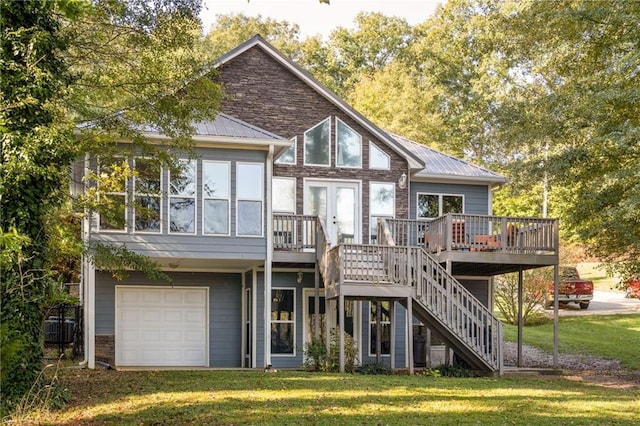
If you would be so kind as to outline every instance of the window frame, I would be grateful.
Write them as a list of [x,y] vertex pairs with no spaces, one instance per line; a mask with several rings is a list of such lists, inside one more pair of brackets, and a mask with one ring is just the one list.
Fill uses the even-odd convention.
[[273,181],[277,179],[282,180],[293,181],[293,208],[290,210],[276,210],[275,205],[275,201],[274,203],[273,196],[275,195],[275,191],[272,191],[272,209],[273,213],[278,214],[296,214],[297,188],[297,177],[272,176],[272,188],[274,188]]
[[[319,122],[305,131],[303,135],[303,166],[323,167],[330,168],[332,163],[331,146],[331,115],[325,119]],[[306,136],[308,132],[317,127],[324,125],[325,122],[329,122],[329,136],[327,141],[328,149],[328,160],[327,164],[323,164],[309,163],[307,160],[307,138]]]
[[[391,168],[391,156],[385,152],[381,150],[378,146],[371,141],[369,141],[369,169],[376,170],[390,170]],[[385,156],[388,163],[388,165],[384,167],[380,167],[372,165],[372,161],[373,157],[371,154],[374,150],[379,152],[384,156]]]
[[[295,136],[289,140],[293,141],[292,142],[292,145],[286,150],[281,154],[279,158],[275,160],[275,164],[282,165],[297,165],[297,136]],[[294,161],[290,162],[281,161],[282,155],[286,152],[287,152],[292,149],[293,151],[293,160]]]
[[[291,327],[293,339],[293,349],[291,353],[281,353],[273,352],[273,348],[270,348],[271,355],[279,357],[297,357],[297,337],[296,332],[297,312],[296,307],[297,303],[296,294],[296,287],[271,287],[271,301],[274,297],[274,291],[292,291],[292,308],[293,306],[292,317],[288,320],[275,320],[272,318],[273,310],[273,304],[271,304],[271,310],[269,313],[269,317],[270,325],[277,324],[291,324]],[[270,326],[271,334],[273,331]],[[272,340],[270,335],[270,341]]]
[[[202,176],[200,184],[201,198],[201,227],[203,236],[231,236],[231,215],[232,193],[232,165],[231,161],[209,160],[202,160],[201,171]],[[215,197],[207,196],[204,188],[205,182],[205,164],[209,163],[224,164],[228,165],[228,181],[227,194],[226,198],[222,197]],[[227,200],[227,233],[214,233],[206,232],[205,223],[206,217],[205,210],[205,205],[208,200]]]
[[[454,214],[465,214],[465,194],[443,193],[417,192],[416,195],[416,220],[431,220],[444,216],[443,211],[443,197],[460,197],[462,200],[462,212]],[[438,196],[438,216],[434,217],[423,217],[419,216],[419,205],[420,207],[419,198],[421,195],[430,196]]]
[[[235,235],[239,237],[248,238],[260,238],[264,237],[265,231],[264,221],[265,215],[264,209],[265,205],[265,164],[260,162],[235,162],[236,175],[235,196],[235,204],[236,208],[235,215]],[[239,234],[239,215],[240,211],[239,206],[242,201],[249,201],[251,202],[260,201],[260,234]],[[241,165],[255,165],[260,167],[260,198],[255,198],[241,197],[239,189],[240,181],[240,175],[239,170]]]
[[[336,168],[359,169],[362,169],[363,157],[363,137],[345,122],[338,117],[335,117],[335,150],[336,154],[335,165]],[[341,124],[349,130],[358,136],[359,140],[359,152],[360,152],[358,165],[342,165],[338,164],[339,154],[339,125]]]
[[[369,240],[371,244],[373,235],[372,230],[372,217],[380,218],[378,217],[390,218],[394,218],[396,213],[396,186],[394,182],[387,182],[371,181],[369,184]],[[374,185],[390,185],[393,189],[393,211],[391,215],[385,214],[376,214],[372,207],[372,199],[373,201],[372,193],[372,189]],[[376,235],[376,241],[377,239],[377,233]]]
[[[151,193],[138,193],[136,189],[138,177],[134,174],[132,181],[133,181],[132,191],[133,195],[133,212],[132,229],[133,233],[142,234],[162,234],[163,230],[163,205],[162,207],[164,182],[163,181],[163,172],[164,168],[160,164],[159,169],[159,191],[157,194]],[[157,231],[137,230],[136,214],[137,200],[137,196],[144,197],[154,197],[158,199],[159,211],[159,228]],[[137,173],[137,163],[138,159],[149,160],[154,160],[149,157],[133,157],[133,168]]]
[[[103,229],[101,225],[101,214],[98,213],[96,228],[99,233],[128,233],[129,223],[129,180],[126,176],[124,179],[124,192],[104,192],[105,196],[113,195],[124,196],[124,224],[123,228],[113,229]],[[113,161],[109,167],[114,166],[116,160],[122,160],[119,162],[126,162],[129,168],[132,166],[129,158],[125,156],[113,156]],[[99,157],[98,159],[97,164],[97,174],[100,175],[103,166]],[[98,194],[97,198],[99,204],[100,202],[101,193],[100,188],[100,181],[97,182]]]
[[[376,316],[373,312],[373,308],[375,307],[375,302],[369,302],[369,332],[368,357],[375,357],[376,355],[375,351],[371,352],[372,346],[372,339],[373,331],[377,323]],[[384,350],[381,351],[381,356],[390,356],[391,346],[391,330],[390,328],[392,323],[393,318],[389,317],[389,321],[381,321],[382,328],[383,330],[385,326],[389,327],[389,353],[384,353]],[[383,300],[380,304],[389,303],[389,312],[391,316],[391,305],[394,301]],[[395,310],[393,310],[394,314],[395,316]]]
[[[168,211],[167,215],[168,233],[175,235],[197,235],[198,229],[197,225],[198,207],[197,192],[198,194],[198,160],[181,159],[177,160],[182,163],[194,163],[194,192],[193,196],[183,195],[172,195],[171,190],[172,179],[171,176],[171,169],[168,170],[168,180],[167,203],[167,207]],[[171,230],[171,202],[172,198],[192,198],[194,202],[194,228],[193,232],[180,232]]]

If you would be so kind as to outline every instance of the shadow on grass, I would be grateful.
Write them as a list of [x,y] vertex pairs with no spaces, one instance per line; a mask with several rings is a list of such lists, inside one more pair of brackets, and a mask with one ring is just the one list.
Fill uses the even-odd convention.
[[638,424],[640,392],[614,391],[557,378],[461,379],[412,376],[371,376],[285,372],[270,374],[253,371],[200,371],[118,372],[76,371],[64,377],[64,382],[75,396],[71,405],[50,421],[55,424],[256,424],[468,424],[472,423],[561,424]]

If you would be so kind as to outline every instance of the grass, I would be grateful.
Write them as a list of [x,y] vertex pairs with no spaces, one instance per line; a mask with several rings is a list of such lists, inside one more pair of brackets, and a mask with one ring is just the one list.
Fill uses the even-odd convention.
[[494,378],[456,378],[413,376],[376,376],[310,373],[293,371],[266,373],[259,371],[116,371],[67,369],[62,374],[61,381],[71,392],[74,397],[64,410],[40,415],[31,420],[40,424],[62,425],[195,424],[259,424],[263,425],[302,424],[387,424],[391,425],[424,424],[451,425],[482,424],[590,425],[594,424],[633,425],[640,416],[640,389],[612,389],[560,377]]
[[[640,315],[624,315],[567,316],[559,318],[559,352],[590,355],[608,358],[618,359],[625,368],[640,370]],[[553,350],[553,321],[541,325],[523,328],[523,340],[525,344],[538,347],[550,352]],[[517,341],[517,326],[504,324],[504,340]]]

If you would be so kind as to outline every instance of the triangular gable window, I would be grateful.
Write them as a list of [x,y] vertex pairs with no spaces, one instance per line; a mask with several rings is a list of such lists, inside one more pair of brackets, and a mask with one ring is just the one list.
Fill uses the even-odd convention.
[[379,169],[390,170],[390,156],[381,150],[375,145],[371,142],[369,143],[370,151],[369,169]]
[[278,164],[287,164],[296,165],[296,157],[297,137],[295,137],[290,140],[294,143],[285,151],[281,154],[275,162]]
[[337,153],[336,166],[341,167],[347,167],[358,168],[362,167],[362,137],[342,121],[337,118],[336,129],[336,151]]
[[304,165],[330,166],[330,117],[329,117],[304,133]]

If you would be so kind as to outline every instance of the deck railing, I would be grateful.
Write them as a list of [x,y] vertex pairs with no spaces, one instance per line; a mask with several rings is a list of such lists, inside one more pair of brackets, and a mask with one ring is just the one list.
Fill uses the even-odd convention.
[[316,248],[316,222],[317,216],[307,215],[273,214],[273,234],[274,232],[273,244],[274,250],[299,251],[312,250]]
[[385,219],[393,240],[400,241],[409,245],[424,247],[428,252],[438,252],[452,250],[487,251],[497,251],[520,254],[558,254],[558,219],[526,218],[457,214],[448,214],[425,223],[423,220]]

